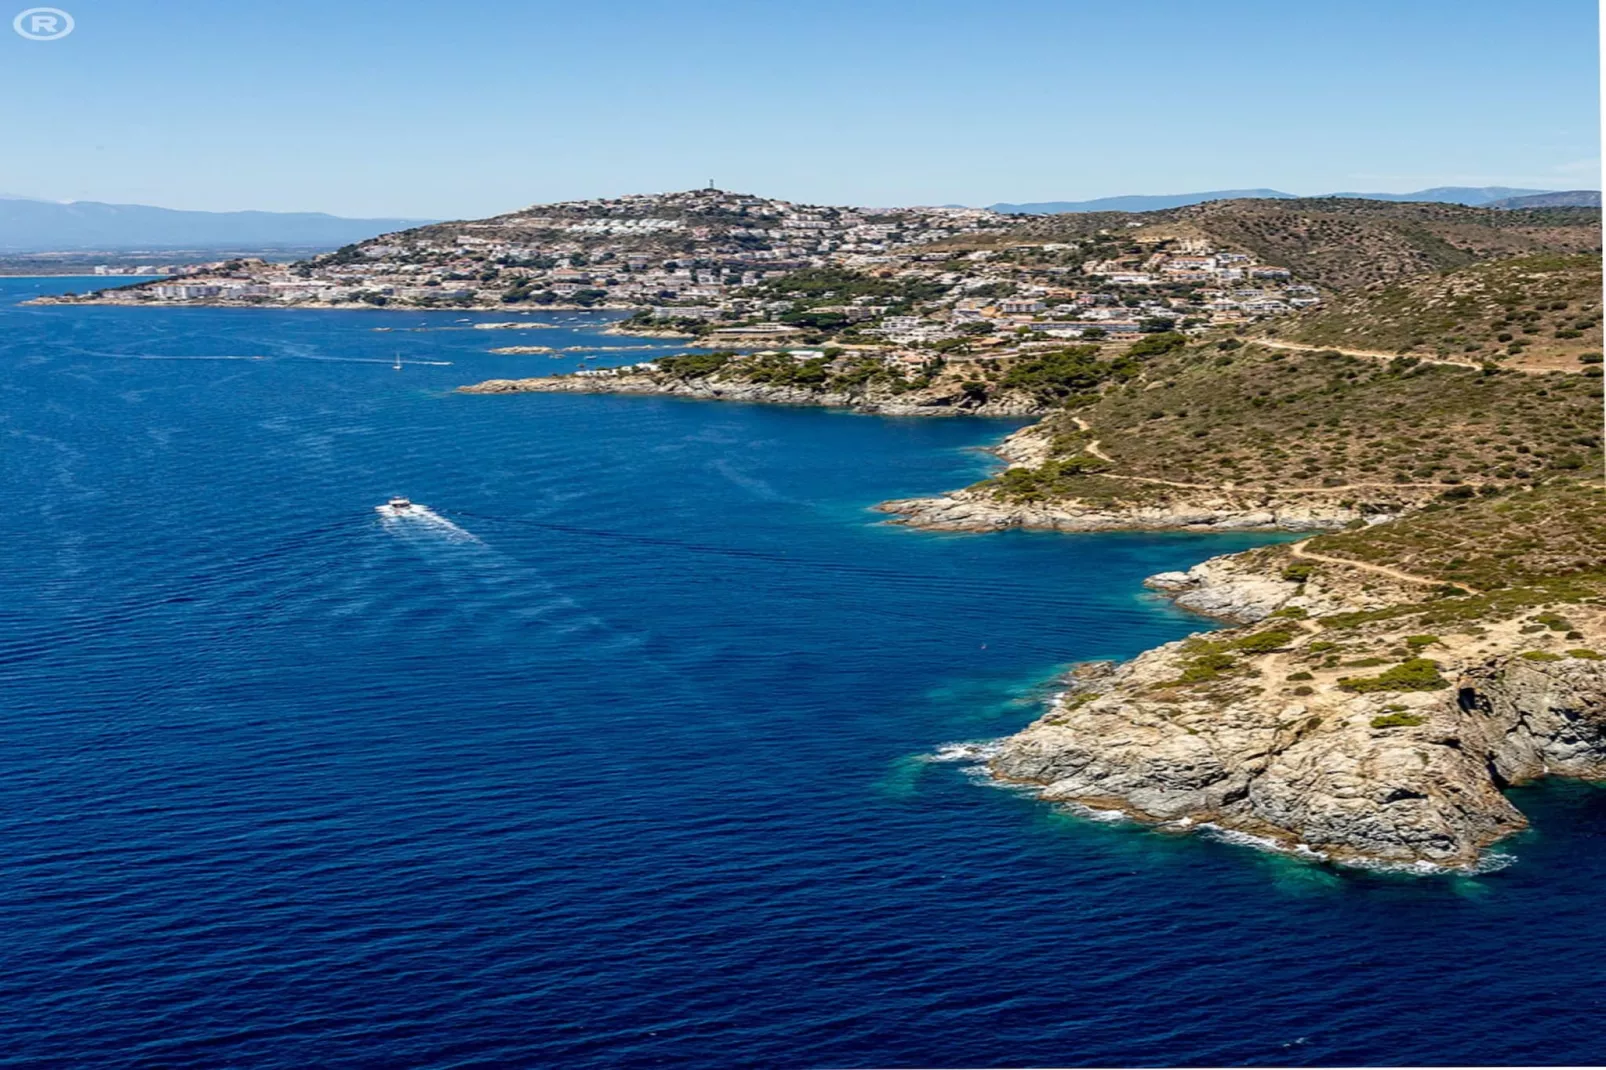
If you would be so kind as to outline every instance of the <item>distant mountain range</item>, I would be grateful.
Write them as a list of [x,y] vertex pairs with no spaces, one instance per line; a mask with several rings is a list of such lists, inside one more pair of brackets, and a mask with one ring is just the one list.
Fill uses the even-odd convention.
[[[321,213],[290,213],[257,211],[211,212],[85,201],[61,203],[0,194],[0,254],[91,251],[110,252],[216,249],[266,251],[291,248],[299,252],[324,250],[437,221],[393,218],[347,218]],[[1401,202],[1424,200],[1503,209],[1572,206],[1601,206],[1598,190],[1550,191],[1494,187],[1439,187],[1408,193],[1334,193],[1326,196]],[[1178,208],[1210,201],[1256,198],[1297,200],[1299,195],[1272,189],[1235,189],[1183,194],[1118,196],[1089,200],[990,205],[992,211],[1023,214],[1052,214],[1114,211],[1141,212]]]
[[1602,201],[1601,191],[1593,190],[1573,190],[1504,198],[1486,203],[1481,207],[1504,209],[1560,207],[1601,207]]
[[85,250],[108,251],[223,248],[267,250],[280,247],[319,247],[331,249],[383,233],[420,225],[431,220],[346,218],[320,213],[288,213],[255,211],[207,212],[84,201],[64,203],[0,196],[0,253]]
[[[1339,192],[1319,196],[1403,202],[1438,202],[1497,208],[1587,206],[1600,206],[1599,191],[1552,191],[1499,187],[1436,187],[1408,193],[1375,193]],[[1050,214],[1116,211],[1141,212],[1183,207],[1208,201],[1256,198],[1273,199],[1299,199],[1301,195],[1270,189],[1240,189],[1169,195],[1137,195],[1110,197],[1084,201],[1041,202],[1016,204],[1000,203],[987,206],[992,210],[1005,213]]]

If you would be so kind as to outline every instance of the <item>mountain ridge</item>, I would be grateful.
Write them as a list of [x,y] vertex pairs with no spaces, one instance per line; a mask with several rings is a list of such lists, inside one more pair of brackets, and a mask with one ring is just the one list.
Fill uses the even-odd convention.
[[1481,207],[1501,209],[1514,209],[1560,207],[1601,207],[1602,202],[1600,190],[1580,190],[1560,191],[1530,195],[1503,198],[1487,203]]
[[[394,232],[444,222],[430,219],[344,217],[322,212],[272,212],[256,210],[212,212],[93,201],[58,202],[14,194],[0,194],[0,254],[84,251],[119,252],[142,250],[231,248],[333,248]],[[1506,209],[1553,207],[1599,207],[1600,193],[1592,190],[1546,191],[1501,187],[1436,187],[1409,193],[1335,193],[1310,198],[1273,189],[1235,189],[1164,195],[1123,195],[1090,200],[992,204],[986,210],[1008,215],[1083,215],[1104,212],[1160,212],[1221,201],[1350,199],[1400,203],[1423,202]]]
[[55,202],[19,197],[0,197],[0,254],[77,250],[124,251],[129,249],[312,246],[336,247],[392,231],[427,224],[428,220],[342,217],[320,212],[276,212],[254,211],[210,212],[91,201]]
[[990,210],[1008,214],[1063,214],[1108,211],[1152,211],[1184,207],[1209,201],[1248,199],[1298,199],[1343,198],[1402,202],[1415,201],[1450,203],[1472,206],[1484,206],[1499,200],[1556,195],[1563,192],[1494,186],[1488,187],[1466,187],[1442,186],[1406,193],[1379,193],[1341,192],[1306,196],[1273,189],[1236,189],[1166,195],[1124,195],[1080,201],[1061,201],[1018,203],[1001,202],[988,206]]

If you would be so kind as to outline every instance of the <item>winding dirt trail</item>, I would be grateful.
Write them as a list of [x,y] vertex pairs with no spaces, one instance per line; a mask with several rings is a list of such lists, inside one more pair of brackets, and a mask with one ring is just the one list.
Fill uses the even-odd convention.
[[[1448,581],[1415,575],[1393,568],[1311,552],[1307,548],[1310,538],[1290,544],[1290,550],[1294,557],[1319,562],[1354,568],[1387,576],[1403,582],[1431,587],[1451,586]],[[1462,583],[1452,584],[1475,595],[1483,592]]]
[[[1256,344],[1274,348],[1306,352],[1334,351],[1344,355],[1383,361],[1392,361],[1398,358],[1400,354],[1377,351],[1350,349],[1332,346],[1298,343],[1265,338],[1253,339]],[[1423,363],[1445,364],[1477,370],[1481,368],[1480,364],[1468,361],[1449,358],[1418,356],[1418,360]]]
[[[1400,355],[1396,353],[1341,348],[1336,346],[1307,344],[1262,338],[1252,339],[1253,343],[1272,348],[1305,352],[1335,351],[1344,355],[1386,362],[1396,360]],[[1481,371],[1483,365],[1477,362],[1441,357],[1432,357],[1409,354],[1421,363],[1448,365]],[[1555,369],[1506,364],[1498,364],[1501,370],[1515,371],[1527,374],[1545,374],[1563,369]]]
[[[1305,487],[1279,487],[1270,492],[1277,494],[1310,494],[1333,493],[1362,488],[1380,488],[1447,489],[1457,484],[1422,482],[1401,483],[1389,482],[1354,482],[1337,485]],[[1189,489],[1207,490],[1217,492],[1248,491],[1252,488],[1232,484],[1208,484],[1177,481],[1110,472],[1101,474],[1105,477]],[[1084,448],[1087,454],[1114,466],[1119,463],[1102,449],[1102,439],[1091,439]],[[1072,419],[1081,432],[1089,432],[1093,429],[1084,418],[1072,415]],[[1475,481],[1467,485],[1482,485]]]

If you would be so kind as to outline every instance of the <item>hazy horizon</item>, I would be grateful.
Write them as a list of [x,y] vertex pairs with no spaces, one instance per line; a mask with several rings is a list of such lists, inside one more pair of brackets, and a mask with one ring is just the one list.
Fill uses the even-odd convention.
[[541,202],[718,185],[801,202],[860,205],[1021,203],[1266,186],[1287,191],[1409,191],[1446,185],[1562,190],[1600,187],[1595,4],[1577,0],[1549,4],[1539,33],[1532,13],[1490,0],[1428,0],[1405,9],[1371,0],[1296,10],[1251,0],[1225,14],[1171,1],[1113,11],[1026,0],[976,7],[937,0],[912,17],[902,4],[833,2],[776,10],[711,0],[664,8],[636,1],[599,7],[479,1],[444,9],[410,0],[327,5],[291,0],[267,10],[178,0],[155,7],[80,0],[72,35],[47,43],[0,35],[0,85],[8,118],[0,188],[37,199],[156,205],[187,210],[317,211],[354,218],[474,218]]
[[[107,204],[116,207],[151,208],[174,212],[245,213],[267,213],[293,215],[326,215],[337,219],[422,224],[459,218],[483,218],[514,211],[530,205],[555,202],[529,201],[488,212],[483,216],[355,216],[312,208],[265,209],[253,207],[223,208],[197,208],[184,205],[102,201],[93,198],[63,199],[0,191],[0,200],[24,201],[63,206],[78,204]],[[1171,197],[1192,196],[1213,192],[1232,193],[1273,189],[1265,186],[1250,186],[1225,190],[1122,191],[1075,198],[1047,197],[1040,200],[1015,200],[996,198],[988,202],[969,204],[961,207],[983,208],[1051,203],[1080,203],[1127,198]],[[1449,183],[1438,183],[1416,190],[1340,190],[1336,188],[1313,192],[1276,191],[1303,198],[1349,193],[1368,195],[1395,195],[1451,188],[1482,188]],[[838,203],[855,207],[941,207],[933,202],[894,201],[875,204]],[[1598,185],[1541,189],[1523,189],[1524,193],[1556,193],[1598,189]],[[700,187],[688,187],[682,190],[629,190],[626,194],[663,195],[689,191]],[[765,196],[775,196],[766,191],[726,189],[727,192]],[[563,199],[573,201],[596,199],[582,196]],[[618,197],[619,192],[594,197]],[[1489,184],[1490,189],[1502,184]],[[796,203],[828,203],[816,201]]]

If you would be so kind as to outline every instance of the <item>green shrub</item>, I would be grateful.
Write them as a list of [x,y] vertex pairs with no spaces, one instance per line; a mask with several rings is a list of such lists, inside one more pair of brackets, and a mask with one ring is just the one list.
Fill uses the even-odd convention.
[[1308,681],[1314,678],[1310,672],[1305,671],[1301,671],[1290,674],[1286,679],[1289,681]]
[[1553,662],[1562,660],[1562,656],[1557,654],[1544,651],[1530,650],[1521,653],[1519,656],[1526,660],[1537,662]]
[[1297,583],[1305,583],[1315,570],[1315,566],[1310,564],[1296,563],[1286,566],[1281,573],[1281,578],[1286,581]]
[[1293,633],[1285,630],[1268,630],[1235,640],[1232,645],[1237,649],[1253,654],[1269,653],[1287,648],[1293,638]]
[[1339,682],[1340,688],[1357,693],[1387,691],[1418,691],[1443,689],[1449,686],[1449,682],[1440,675],[1437,663],[1426,658],[1414,658],[1406,661],[1374,677],[1343,678]]
[[1077,346],[1033,356],[1019,361],[1011,366],[1000,381],[1003,387],[1029,390],[1041,400],[1050,402],[1093,391],[1108,380],[1124,380],[1137,374],[1138,365],[1132,360],[1101,361],[1098,357],[1098,346]]
[[1440,641],[1438,635],[1425,634],[1421,635],[1410,635],[1405,637],[1405,644],[1414,652],[1419,651]]
[[677,379],[689,379],[706,377],[726,366],[736,355],[732,352],[721,351],[712,353],[692,353],[660,358],[656,361],[661,372]]
[[1073,480],[1077,477],[1102,472],[1110,466],[1105,462],[1086,453],[1066,458],[1047,461],[1036,467],[1017,466],[1007,469],[992,481],[1002,496],[1012,501],[1035,501],[1068,495],[1074,492]]
[[1566,651],[1567,655],[1571,657],[1586,660],[1606,660],[1606,657],[1591,649],[1583,648],[1577,648]]
[[1219,644],[1210,641],[1194,640],[1184,644],[1185,651],[1199,651],[1184,664],[1181,676],[1158,686],[1165,687],[1212,682],[1219,679],[1225,674],[1235,670],[1238,666],[1236,659],[1221,650]]
[[1425,718],[1417,714],[1406,712],[1396,712],[1382,715],[1372,718],[1370,723],[1373,728],[1414,727],[1425,723]]
[[1180,348],[1187,344],[1187,337],[1181,333],[1168,331],[1168,332],[1152,334],[1133,344],[1126,352],[1127,356],[1133,358],[1161,355]]

